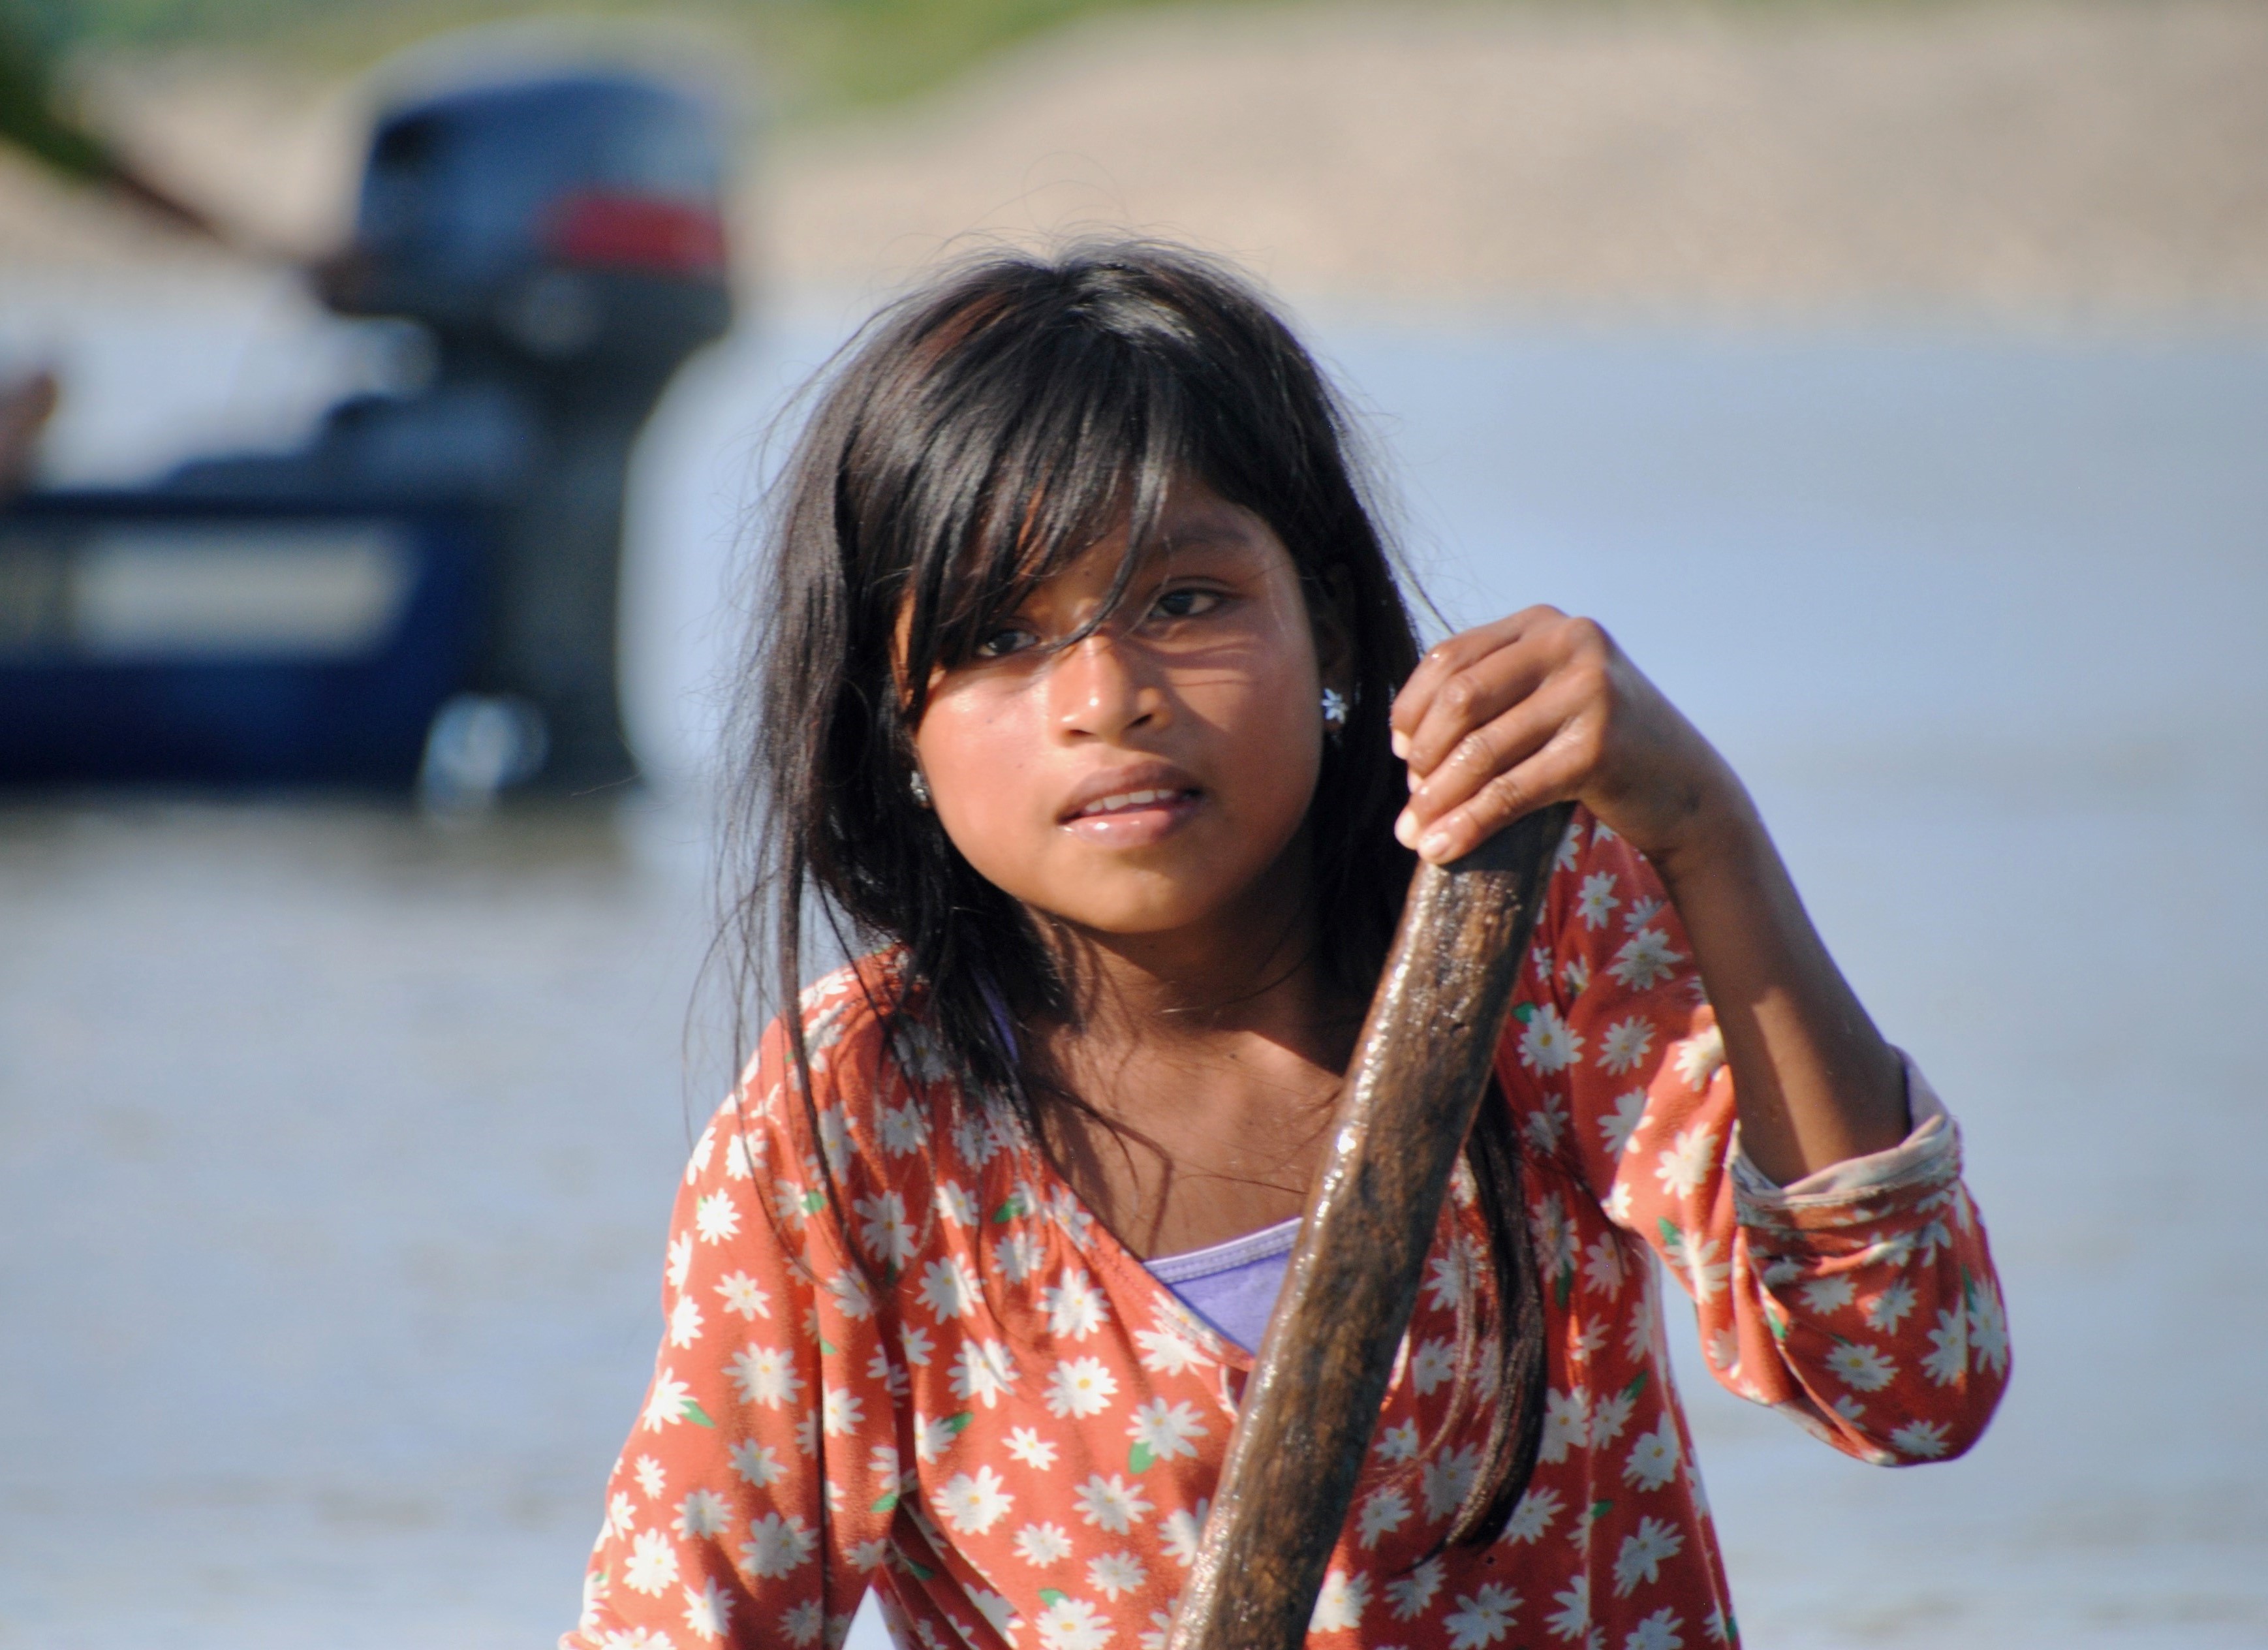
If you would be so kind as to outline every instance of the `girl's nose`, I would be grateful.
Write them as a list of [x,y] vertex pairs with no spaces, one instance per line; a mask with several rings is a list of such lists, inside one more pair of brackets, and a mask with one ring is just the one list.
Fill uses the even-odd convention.
[[1056,657],[1049,673],[1050,714],[1059,736],[1115,739],[1137,727],[1154,729],[1168,716],[1167,695],[1142,667],[1138,649],[1130,649],[1106,628],[1091,635]]

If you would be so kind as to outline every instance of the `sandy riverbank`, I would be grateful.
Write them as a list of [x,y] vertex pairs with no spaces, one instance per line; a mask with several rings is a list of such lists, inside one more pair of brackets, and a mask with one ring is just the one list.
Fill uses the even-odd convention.
[[[1019,233],[1109,223],[1185,236],[1241,256],[1302,298],[1640,314],[1925,314],[2095,321],[2268,315],[2268,9],[2243,0],[1978,0],[1901,8],[1358,6],[1161,12],[1107,19],[1054,35],[915,104],[777,133],[753,146],[741,216],[751,269],[772,288],[842,291],[884,284],[972,230]],[[97,70],[97,100],[154,167],[278,244],[319,246],[340,229],[365,98],[242,63],[180,60]],[[0,162],[0,270],[150,269],[194,254]]]
[[1006,63],[928,107],[859,128],[792,135],[772,157],[767,218],[776,265],[790,281],[853,279],[915,261],[967,224],[1047,226],[1089,217],[1179,232],[1246,256],[1291,291],[1425,301],[1641,311],[1933,310],[2064,315],[2268,309],[2268,9],[2178,0],[2160,4],[2022,4],[1748,13],[1653,8],[1581,14],[1491,8],[1198,16],[1097,25]]

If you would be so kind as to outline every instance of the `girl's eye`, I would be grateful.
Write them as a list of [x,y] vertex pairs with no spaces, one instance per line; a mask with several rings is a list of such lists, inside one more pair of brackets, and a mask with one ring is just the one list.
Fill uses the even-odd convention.
[[1219,606],[1224,598],[1219,592],[1197,587],[1182,587],[1167,591],[1160,595],[1151,608],[1153,615],[1170,620],[1192,618],[1210,612]]
[[994,630],[978,640],[973,651],[979,659],[994,659],[1008,657],[1036,645],[1039,638],[1034,631],[1021,626],[1005,625]]

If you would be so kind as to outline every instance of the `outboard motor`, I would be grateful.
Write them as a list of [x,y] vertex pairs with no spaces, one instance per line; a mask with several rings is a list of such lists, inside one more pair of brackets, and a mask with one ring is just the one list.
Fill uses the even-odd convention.
[[[118,522],[186,588],[217,551],[232,547],[236,582],[253,608],[291,580],[290,542],[330,545],[334,583],[352,582],[339,546],[363,546],[364,582],[394,580],[362,655],[305,657],[320,691],[272,644],[254,660],[206,642],[195,659],[74,655],[67,626],[43,655],[8,657],[0,623],[0,778],[372,779],[404,784],[420,767],[488,764],[473,785],[526,778],[580,792],[634,777],[616,693],[616,619],[624,483],[631,445],[674,372],[731,320],[722,203],[724,143],[714,114],[686,92],[625,70],[581,70],[481,84],[398,103],[376,122],[351,243],[317,273],[324,300],[340,313],[414,321],[430,342],[431,371],[415,393],[342,402],[301,452],[200,459],[145,493],[30,495],[0,519],[0,576],[26,542],[69,584],[73,550],[119,541]],[[40,726],[9,703],[11,676],[43,707]],[[297,707],[279,732],[276,693]],[[245,578],[267,567],[266,596]],[[452,749],[469,735],[489,755]],[[235,666],[228,685],[199,677]]]

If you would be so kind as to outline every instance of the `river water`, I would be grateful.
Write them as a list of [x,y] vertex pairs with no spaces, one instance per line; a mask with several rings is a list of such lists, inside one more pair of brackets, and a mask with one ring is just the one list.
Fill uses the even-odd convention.
[[[1714,1389],[1691,1355],[1684,1384],[1750,1646],[2229,1646],[2268,1643],[2268,1278],[2253,1212],[2268,1151],[2257,1054],[2268,881],[2268,348],[2232,340],[2067,341],[1948,332],[1563,331],[1336,317],[1317,330],[1391,453],[1420,570],[1449,613],[1468,620],[1540,600],[1595,614],[1732,756],[1759,795],[1830,940],[1888,1032],[1913,1051],[1959,1116],[2011,1301],[2017,1375],[1993,1432],[1962,1462],[1895,1474],[1854,1464]],[[0,811],[0,1645],[76,1649],[541,1645],[570,1620],[603,1475],[633,1414],[655,1336],[661,1238],[681,1153],[720,1074],[714,1024],[688,1009],[705,932],[704,825],[691,794],[730,628],[716,617],[769,406],[835,335],[843,311],[814,305],[696,363],[657,421],[639,465],[627,635],[633,717],[659,793],[605,808],[519,808],[447,829],[403,809],[316,799],[38,801]],[[215,427],[285,427],[314,387],[259,364],[305,341],[273,308],[188,305],[154,320],[48,296],[45,327],[87,386],[60,457],[85,476],[144,469]]]

